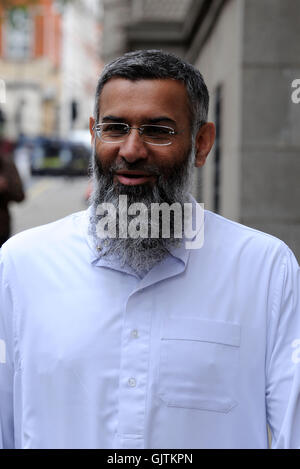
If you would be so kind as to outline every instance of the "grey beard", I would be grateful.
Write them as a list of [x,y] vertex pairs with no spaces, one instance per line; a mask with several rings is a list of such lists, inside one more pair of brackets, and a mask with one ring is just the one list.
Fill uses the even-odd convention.
[[[170,220],[170,238],[162,238],[160,229],[158,238],[130,238],[106,238],[105,240],[98,238],[96,228],[97,224],[101,218],[101,215],[96,215],[97,206],[102,203],[111,203],[115,207],[117,215],[117,234],[119,230],[119,195],[127,195],[127,205],[138,202],[145,204],[150,215],[152,203],[166,203],[170,205],[177,202],[183,210],[184,205],[189,199],[189,193],[194,163],[194,145],[183,163],[174,167],[167,179],[159,174],[158,170],[152,166],[131,164],[111,167],[108,173],[104,174],[100,161],[96,156],[95,145],[93,149],[92,161],[93,169],[93,190],[91,200],[90,232],[96,246],[106,244],[102,257],[108,259],[117,259],[121,266],[128,265],[141,277],[156,264],[162,261],[168,254],[171,249],[179,246],[182,240],[174,235],[174,229],[172,216]],[[129,186],[113,183],[113,172],[119,169],[141,169],[157,174],[157,180],[154,188],[149,185]],[[149,234],[151,225],[151,215],[148,219]],[[128,225],[133,217],[128,215]]]

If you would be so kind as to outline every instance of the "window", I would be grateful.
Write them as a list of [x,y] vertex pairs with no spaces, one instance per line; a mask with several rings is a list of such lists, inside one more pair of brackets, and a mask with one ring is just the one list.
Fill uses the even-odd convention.
[[27,8],[11,8],[7,13],[5,28],[5,57],[12,60],[25,60],[31,58],[32,44],[32,21]]

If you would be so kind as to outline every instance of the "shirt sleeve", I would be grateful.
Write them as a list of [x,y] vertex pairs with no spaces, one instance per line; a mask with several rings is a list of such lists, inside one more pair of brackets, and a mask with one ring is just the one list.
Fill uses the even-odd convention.
[[271,432],[273,449],[300,449],[300,268],[292,252],[286,247],[284,255],[280,257],[280,267],[275,269],[276,287],[273,296],[271,315],[269,318],[267,342],[266,369],[266,401],[268,422]]
[[13,359],[13,349],[12,304],[12,300],[9,287],[5,275],[5,267],[3,261],[3,247],[0,251],[0,449],[9,449],[14,448],[14,434],[13,401],[13,378],[14,374]]

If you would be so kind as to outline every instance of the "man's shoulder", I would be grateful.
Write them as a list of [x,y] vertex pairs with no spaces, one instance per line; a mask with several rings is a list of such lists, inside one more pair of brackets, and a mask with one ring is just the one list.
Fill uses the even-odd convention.
[[205,239],[209,241],[210,239],[214,246],[219,246],[225,248],[227,252],[231,252],[235,250],[241,251],[242,250],[254,254],[267,251],[275,253],[279,251],[290,251],[290,248],[285,243],[285,242],[275,236],[224,217],[211,211],[205,210],[205,222],[206,228]]

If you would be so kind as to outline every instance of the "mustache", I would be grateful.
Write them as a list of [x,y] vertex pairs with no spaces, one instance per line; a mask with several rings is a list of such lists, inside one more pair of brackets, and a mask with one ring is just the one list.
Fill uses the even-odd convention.
[[156,176],[160,175],[160,172],[158,168],[154,165],[146,164],[142,162],[139,161],[131,163],[125,161],[121,163],[114,163],[107,171],[111,174],[117,171],[124,171],[122,170],[131,171],[140,171],[149,173]]

